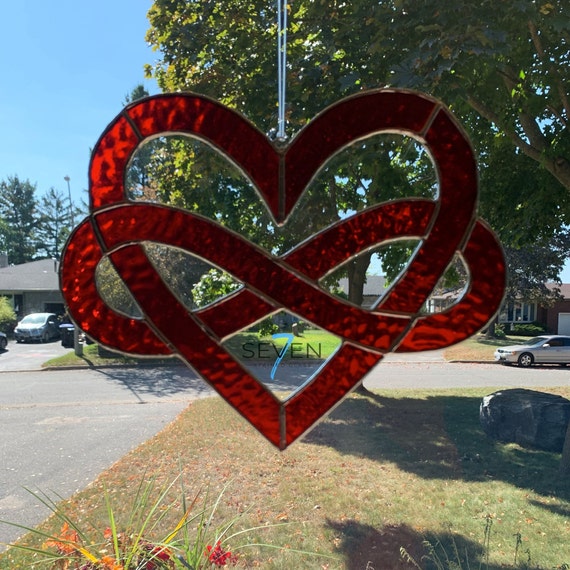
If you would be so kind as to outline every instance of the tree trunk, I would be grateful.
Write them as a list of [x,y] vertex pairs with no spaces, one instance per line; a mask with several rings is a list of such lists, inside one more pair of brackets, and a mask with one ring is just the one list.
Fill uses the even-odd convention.
[[349,262],[348,265],[348,300],[358,306],[362,306],[364,294],[363,293],[364,287],[366,280],[366,272],[370,264],[371,254],[364,254]]
[[[364,254],[349,262],[348,267],[348,288],[349,286],[348,297],[349,301],[359,306],[362,306],[364,296],[363,292],[366,279],[366,272],[370,264],[371,254]],[[369,392],[361,382],[356,389],[356,392],[363,394],[369,394]]]
[[498,322],[498,315],[497,315],[489,322],[486,334],[486,339],[491,339],[496,337],[495,330],[496,325]]

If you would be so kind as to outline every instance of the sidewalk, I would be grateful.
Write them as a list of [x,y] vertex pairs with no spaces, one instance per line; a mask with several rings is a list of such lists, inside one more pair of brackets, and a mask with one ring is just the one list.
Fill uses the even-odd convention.
[[384,362],[396,363],[397,362],[444,362],[444,349],[438,349],[440,350],[418,352],[398,353],[389,353],[384,356]]

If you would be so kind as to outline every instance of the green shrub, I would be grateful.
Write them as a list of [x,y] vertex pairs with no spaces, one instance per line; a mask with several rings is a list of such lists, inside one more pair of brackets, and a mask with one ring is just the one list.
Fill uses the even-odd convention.
[[8,333],[12,333],[13,329],[17,322],[17,318],[13,308],[9,300],[5,297],[0,297],[0,332]]
[[269,317],[259,322],[256,329],[260,337],[267,337],[278,332],[279,328],[273,321],[271,317]]
[[516,324],[512,326],[508,333],[511,336],[531,336],[531,337],[539,335],[544,334],[546,330],[544,326],[538,323],[523,323],[519,324]]
[[495,327],[495,338],[499,339],[503,339],[506,337],[505,328],[504,324],[497,324]]

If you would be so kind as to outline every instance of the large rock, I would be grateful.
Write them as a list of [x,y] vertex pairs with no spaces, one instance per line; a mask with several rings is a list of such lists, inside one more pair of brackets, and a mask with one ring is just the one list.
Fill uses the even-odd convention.
[[560,396],[541,392],[523,389],[509,389],[496,392],[484,397],[480,406],[480,422],[485,432],[488,436],[503,442],[513,442],[525,447],[529,447],[561,453],[570,416],[570,401]]

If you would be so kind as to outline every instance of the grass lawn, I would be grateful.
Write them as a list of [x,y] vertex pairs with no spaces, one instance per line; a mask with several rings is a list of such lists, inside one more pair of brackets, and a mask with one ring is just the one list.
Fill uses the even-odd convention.
[[[478,410],[481,397],[489,391],[471,389],[427,391],[383,391],[349,396],[328,418],[285,452],[277,451],[218,397],[196,401],[159,434],[123,458],[86,489],[61,505],[80,525],[93,528],[93,540],[108,526],[104,490],[113,503],[119,528],[124,522],[141,479],[155,478],[158,485],[169,483],[182,472],[188,500],[206,489],[214,499],[228,485],[215,512],[214,522],[223,522],[238,516],[233,528],[246,532],[227,541],[227,546],[240,555],[239,568],[385,570],[414,567],[399,557],[402,546],[424,567],[422,540],[441,541],[451,557],[454,543],[463,557],[469,555],[469,568],[561,568],[563,563],[570,563],[570,482],[558,479],[558,455],[488,441],[478,425]],[[147,539],[168,534],[181,516],[178,484],[166,502],[174,501],[176,514],[165,510],[158,526],[147,533]],[[0,569],[32,569],[34,557],[12,549],[0,557]],[[482,550],[487,521],[491,523],[489,564]],[[56,533],[62,522],[49,520],[44,527]],[[516,550],[518,561],[532,561],[528,566],[514,566]],[[570,389],[562,388],[551,391],[569,397]],[[297,550],[321,553],[322,557],[299,554]],[[250,546],[265,543],[285,549]],[[200,509],[202,496],[193,508]]]
[[[493,360],[493,354],[496,347],[521,343],[526,337],[508,337],[504,339],[487,339],[482,335],[478,335],[461,343],[445,349],[444,356],[447,360],[470,360],[478,361]],[[143,363],[147,365],[157,363],[178,362],[174,359],[137,359],[130,357],[124,357],[118,354],[111,356],[100,356],[97,345],[93,344],[84,346],[84,357],[77,357],[72,350],[62,356],[45,363],[45,366],[93,366]],[[294,352],[294,357],[326,358],[335,351],[338,346],[338,338],[328,333],[318,330],[306,330],[302,336],[294,338],[294,350],[288,349],[283,356],[287,361]],[[279,352],[285,347],[286,339],[277,339],[273,341],[270,337],[261,339],[255,333],[246,333],[229,340],[225,345],[231,352],[239,358],[251,353],[252,347],[255,353],[259,358],[260,351],[274,359]],[[274,343],[275,349],[269,348],[270,343]]]
[[477,335],[465,341],[450,347],[445,350],[444,355],[447,360],[458,360],[477,361],[494,360],[493,355],[496,347],[521,344],[530,337],[523,337],[517,336],[507,337],[503,339],[488,339],[483,335]]

